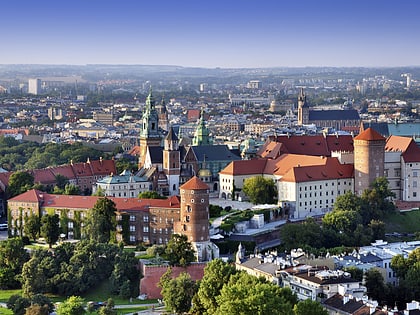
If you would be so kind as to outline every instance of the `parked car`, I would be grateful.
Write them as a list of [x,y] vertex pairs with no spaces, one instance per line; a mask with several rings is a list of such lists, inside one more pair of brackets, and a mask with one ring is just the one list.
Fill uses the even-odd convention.
[[5,223],[1,223],[0,226],[0,231],[7,231],[8,229],[8,225]]

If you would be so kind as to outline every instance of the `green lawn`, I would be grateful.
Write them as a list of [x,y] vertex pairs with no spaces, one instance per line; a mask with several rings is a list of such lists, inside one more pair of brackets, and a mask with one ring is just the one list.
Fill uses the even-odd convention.
[[[5,303],[8,301],[10,296],[15,295],[20,295],[22,291],[23,290],[17,289],[19,290],[0,290],[0,302]],[[1,311],[1,307],[0,309]]]
[[386,216],[384,220],[386,224],[386,232],[389,233],[395,232],[404,233],[411,233],[420,232],[420,210],[415,210],[408,212],[395,212]]

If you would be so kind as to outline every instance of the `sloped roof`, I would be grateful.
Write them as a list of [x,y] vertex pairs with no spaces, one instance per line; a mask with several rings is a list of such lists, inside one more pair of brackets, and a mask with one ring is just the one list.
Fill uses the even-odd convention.
[[[365,306],[362,301],[358,301],[355,299],[349,299],[346,304],[344,301],[343,296],[337,293],[323,302],[324,305],[340,310],[349,314],[353,314],[357,311],[363,308],[366,308],[368,312],[367,314],[369,314],[369,307]],[[363,314],[365,313],[357,313],[359,314]]]
[[[45,193],[38,190],[31,190],[9,199],[9,202],[42,202],[42,206],[47,207],[70,209],[79,209],[84,210],[93,208],[97,200],[105,197],[91,196],[57,195]],[[143,211],[147,210],[151,207],[179,208],[180,202],[178,196],[173,196],[167,199],[148,199],[128,198],[106,197],[112,200],[115,204],[118,211]]]
[[[353,141],[353,136],[349,135],[294,135],[292,136],[282,135],[280,136],[276,136],[270,137],[268,141],[263,145],[257,154],[258,155],[265,158],[276,158],[280,155],[286,153],[304,155],[331,156],[332,152],[354,152]],[[280,143],[281,145],[276,145],[276,143]]]
[[407,163],[410,162],[420,162],[420,149],[414,141],[415,140],[412,140],[406,150],[402,155],[403,160]]
[[241,158],[228,149],[227,145],[204,145],[202,146],[191,146],[189,149],[193,151],[199,162],[204,161],[204,156],[206,161],[227,161],[240,160]]
[[412,138],[397,136],[391,135],[386,139],[385,150],[385,151],[390,152],[396,152],[394,151],[405,152],[412,141],[413,142],[414,142]]
[[194,176],[184,184],[181,187],[180,185],[180,189],[193,190],[208,190],[209,188],[210,187],[206,184],[196,176]]
[[32,174],[34,178],[34,183],[42,183],[44,184],[53,183],[56,181],[55,176],[51,169],[47,168],[45,169],[36,169],[32,170]]
[[384,122],[364,122],[361,124],[361,128],[360,132],[361,132],[369,128],[372,128],[385,137],[388,137],[390,134],[388,126],[388,123]]
[[297,166],[293,167],[279,180],[289,182],[305,182],[325,180],[339,179],[346,178],[353,178],[354,174],[354,166],[351,164],[340,164],[337,158],[326,158],[326,163],[323,165]]
[[105,160],[101,158],[102,159],[97,160],[93,160],[89,162],[92,169],[93,176],[94,175],[108,175],[112,173],[116,173],[115,161],[113,160]]
[[376,131],[372,128],[368,128],[362,132],[357,136],[353,139],[355,140],[374,141],[378,141],[382,140],[385,141],[386,139]]
[[274,175],[280,176],[284,176],[288,171],[294,167],[312,166],[321,165],[325,165],[329,158],[323,157],[306,155],[290,154],[283,154],[276,162],[276,169],[273,171]]
[[148,149],[152,163],[155,164],[162,164],[163,162],[163,148],[159,146],[156,147],[152,146],[148,146]]
[[226,166],[219,174],[233,175],[237,176],[242,175],[263,174],[267,161],[266,159],[256,159],[252,160],[243,160],[233,161]]

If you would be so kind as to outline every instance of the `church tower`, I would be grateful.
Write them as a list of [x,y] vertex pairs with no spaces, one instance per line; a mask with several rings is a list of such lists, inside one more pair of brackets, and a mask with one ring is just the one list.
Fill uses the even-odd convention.
[[303,89],[302,87],[298,96],[298,125],[302,125],[310,123],[309,122],[309,107],[306,100],[306,96],[304,93]]
[[164,97],[162,97],[162,100],[160,104],[156,106],[156,108],[158,115],[159,122],[158,125],[159,128],[165,131],[169,131],[169,127],[168,114]]
[[170,195],[178,195],[179,191],[179,183],[181,163],[180,162],[180,154],[178,140],[179,140],[174,131],[172,127],[170,127],[169,131],[164,140],[163,161],[163,171],[167,177]]
[[210,136],[210,132],[208,128],[206,127],[204,119],[204,112],[202,108],[200,119],[192,141],[192,145],[195,146],[210,145],[212,144]]
[[180,195],[181,199],[180,210],[180,221],[174,223],[174,233],[186,235],[189,242],[191,242],[193,247],[196,252],[197,261],[208,261],[219,257],[219,250],[217,246],[210,241],[209,228],[209,187],[197,177],[195,176],[180,187]]
[[150,87],[150,92],[146,99],[145,109],[143,113],[142,120],[142,124],[140,134],[139,144],[140,148],[139,167],[140,169],[144,164],[148,147],[155,147],[160,146],[161,142],[161,138],[158,127],[159,121],[158,114],[155,107],[155,102],[154,98],[152,94],[152,90]]
[[364,131],[354,138],[354,178],[355,194],[361,195],[364,190],[368,189],[371,183],[378,177],[384,176],[385,145],[386,139],[372,128],[369,128]]

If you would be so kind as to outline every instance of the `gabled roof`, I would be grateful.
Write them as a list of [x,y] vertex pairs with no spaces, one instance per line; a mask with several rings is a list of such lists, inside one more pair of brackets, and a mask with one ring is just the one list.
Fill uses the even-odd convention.
[[414,141],[413,139],[411,142],[404,153],[402,155],[403,160],[407,163],[412,162],[420,162],[420,149]]
[[104,160],[101,158],[98,160],[93,160],[89,162],[92,169],[93,176],[94,175],[108,175],[112,173],[115,174],[116,172],[115,161],[113,160]]
[[148,146],[147,149],[150,155],[151,160],[152,164],[162,164],[163,162],[163,148],[159,146],[153,147],[155,146]]
[[180,187],[180,189],[193,190],[208,190],[209,188],[210,187],[197,177],[195,176],[193,177]]
[[32,174],[34,178],[34,183],[39,183],[46,184],[53,183],[56,181],[55,176],[51,169],[47,168],[45,169],[36,169],[32,170]]
[[382,140],[385,141],[386,139],[376,131],[372,128],[368,128],[362,132],[357,136],[353,139],[355,140],[374,141],[378,141]]
[[45,193],[41,191],[34,189],[33,189],[26,192],[9,199],[8,200],[8,201],[25,202],[39,202],[43,200],[43,195],[45,195]]
[[325,165],[329,158],[323,157],[306,155],[290,154],[283,154],[276,162],[276,169],[273,171],[275,175],[280,176],[284,176],[288,171],[294,167],[314,166],[319,165]]

